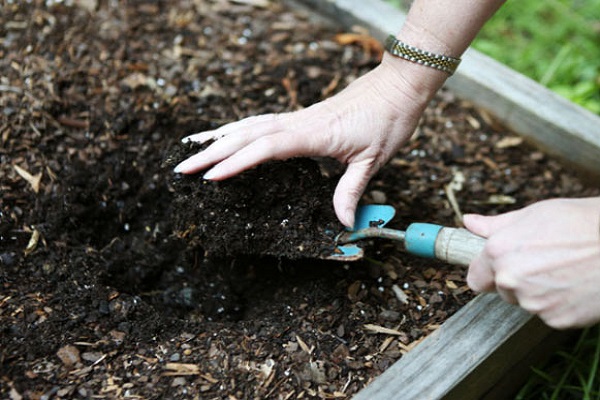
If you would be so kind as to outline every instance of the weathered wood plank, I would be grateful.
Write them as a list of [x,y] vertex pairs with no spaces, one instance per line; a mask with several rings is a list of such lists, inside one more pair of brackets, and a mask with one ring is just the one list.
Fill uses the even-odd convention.
[[[457,398],[477,399],[482,395],[527,353],[527,349],[543,340],[552,330],[521,309],[501,301],[495,294],[484,294],[477,297],[466,305],[434,332],[387,370],[356,396],[355,400],[412,399],[440,399],[449,395],[458,383],[471,379],[467,384],[463,383],[462,389],[456,392]],[[523,329],[526,325],[530,325],[526,335],[519,335],[519,340],[511,340],[510,352],[502,354],[496,353],[504,343]],[[495,352],[500,359],[495,362],[485,364]]]
[[471,101],[479,107],[489,110],[498,120],[519,134],[531,141],[547,153],[558,157],[582,170],[596,175],[600,174],[600,117],[579,106],[563,98],[519,73],[470,48],[465,55],[461,71],[447,81],[447,87],[460,97]]
[[[447,81],[446,86],[460,97],[488,110],[502,123],[549,153],[562,159],[600,181],[600,117],[566,100],[521,74],[470,48],[463,57],[463,61],[454,76]],[[348,28],[355,24],[365,27],[376,37],[382,40],[387,34],[397,32],[405,19],[405,15],[394,7],[380,0],[367,1],[355,0],[299,0],[303,3],[310,5],[312,9],[328,15]]]

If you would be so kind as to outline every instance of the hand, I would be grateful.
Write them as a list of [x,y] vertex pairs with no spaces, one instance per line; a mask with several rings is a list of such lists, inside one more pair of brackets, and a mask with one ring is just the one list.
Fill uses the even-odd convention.
[[369,180],[412,134],[425,107],[445,78],[443,73],[389,57],[376,68],[355,81],[344,90],[332,97],[305,109],[284,114],[270,114],[247,118],[224,126],[218,129],[193,135],[185,139],[200,142],[216,139],[208,148],[184,161],[175,168],[176,172],[191,174],[213,166],[203,177],[210,180],[222,180],[269,160],[305,156],[330,156],[348,165],[337,186],[333,201],[337,216],[344,225],[353,226],[356,205]]
[[559,199],[543,201],[514,212],[492,217],[465,214],[464,223],[469,230],[489,239],[483,253],[470,264],[467,280],[469,286],[475,291],[497,291],[504,300],[516,304],[533,314],[537,314],[547,325],[558,329],[588,326],[600,321],[600,197],[583,199]]

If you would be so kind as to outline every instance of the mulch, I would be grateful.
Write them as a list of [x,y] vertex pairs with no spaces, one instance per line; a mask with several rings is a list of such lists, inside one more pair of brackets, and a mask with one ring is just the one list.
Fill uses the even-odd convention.
[[[251,115],[300,109],[335,93],[377,64],[380,48],[362,35],[349,35],[334,24],[305,12],[265,0],[128,1],[72,1],[6,2],[0,10],[0,395],[9,399],[104,398],[294,399],[351,397],[475,296],[465,284],[465,269],[407,255],[398,244],[381,240],[365,243],[367,258],[354,264],[320,260],[318,256],[339,228],[330,201],[339,167],[329,160],[294,160],[269,163],[227,182],[209,183],[198,177],[175,176],[171,165],[192,150],[179,144],[181,137]],[[430,103],[413,138],[372,181],[362,201],[395,205],[398,215],[389,226],[399,228],[418,221],[457,226],[462,212],[494,214],[515,209],[545,198],[599,195],[599,190],[587,187],[577,176],[494,121],[492,116],[444,90]]]

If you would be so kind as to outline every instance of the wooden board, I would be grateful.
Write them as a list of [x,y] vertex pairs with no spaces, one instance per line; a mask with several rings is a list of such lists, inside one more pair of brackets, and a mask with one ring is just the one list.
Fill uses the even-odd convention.
[[535,347],[553,332],[536,318],[532,317],[520,308],[501,301],[496,294],[483,294],[475,298],[444,323],[439,329],[431,334],[357,395],[355,400],[394,399],[437,399],[441,398],[474,399],[480,398],[512,368],[527,356],[530,348]]
[[[498,392],[500,386],[510,391],[519,381],[511,381],[510,372],[529,365],[532,355],[557,340],[560,335],[521,309],[503,302],[497,295],[485,294],[477,297],[446,321],[442,326],[397,362],[356,396],[357,400],[422,399],[457,399],[504,398],[506,392]],[[447,81],[446,86],[461,98],[489,111],[497,120],[550,154],[556,156],[579,170],[595,181],[600,182],[600,117],[562,98],[526,77],[470,48],[464,55],[462,64],[455,75]],[[296,0],[310,10],[330,17],[349,30],[354,24],[366,28],[380,41],[389,33],[398,32],[405,18],[404,14],[384,1],[334,0]]]

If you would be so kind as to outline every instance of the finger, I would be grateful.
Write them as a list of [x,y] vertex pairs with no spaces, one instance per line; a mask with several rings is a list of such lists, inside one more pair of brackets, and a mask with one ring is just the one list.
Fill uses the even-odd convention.
[[234,136],[225,138],[212,144],[204,150],[188,158],[180,163],[175,167],[174,172],[179,173],[192,174],[205,169],[218,162],[219,162],[228,157],[248,144],[253,138],[250,134],[247,136]]
[[[231,134],[223,136],[221,139],[213,143],[204,150],[185,160],[175,167],[175,172],[189,174],[197,172],[207,168],[231,156],[262,136],[270,135],[280,132],[280,124],[271,118],[261,118],[262,122],[245,125],[247,127],[238,129],[239,134]],[[210,140],[203,136],[196,136],[196,140]],[[197,135],[203,135],[203,133]]]
[[257,129],[263,129],[276,122],[280,118],[275,114],[263,114],[265,115],[253,116],[234,122],[225,125],[217,129],[195,133],[183,138],[181,142],[186,143],[190,141],[196,142],[201,144],[211,140],[217,140],[234,133],[241,133],[249,131],[254,131]]
[[353,163],[349,164],[344,174],[339,181],[335,191],[333,201],[335,210],[339,220],[347,227],[353,227],[354,223],[355,215],[357,204],[374,172],[372,163],[367,162],[361,163]]
[[504,274],[497,274],[493,268],[492,261],[484,252],[483,254],[471,263],[467,277],[467,283],[470,288],[477,292],[497,292],[504,301],[510,304],[518,304],[517,296],[515,295],[513,287],[515,286],[507,283],[508,277]]
[[517,298],[514,293],[513,291],[499,288],[496,288],[496,291],[502,299],[506,302],[510,304],[515,304],[515,305],[519,304]]
[[225,158],[211,169],[204,176],[205,179],[214,180],[222,180],[228,178],[257,165],[272,160],[281,159],[285,159],[298,156],[309,156],[318,155],[311,137],[281,133],[258,137],[254,140],[238,151]]
[[480,292],[491,292],[496,289],[495,282],[495,274],[492,266],[491,261],[484,251],[481,255],[472,261],[469,267],[467,278],[467,284],[473,291]]
[[203,144],[211,140],[217,140],[221,138],[226,135],[219,134],[218,130],[209,130],[207,131],[199,132],[187,136],[181,139],[181,142],[185,144],[191,142],[200,143],[198,144]]
[[466,228],[472,232],[483,237],[487,238],[499,230],[514,223],[519,217],[519,212],[517,211],[507,213],[496,216],[486,216],[475,214],[465,214],[463,217],[463,222]]

